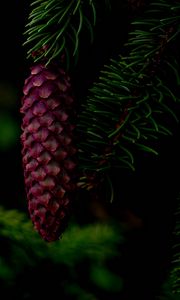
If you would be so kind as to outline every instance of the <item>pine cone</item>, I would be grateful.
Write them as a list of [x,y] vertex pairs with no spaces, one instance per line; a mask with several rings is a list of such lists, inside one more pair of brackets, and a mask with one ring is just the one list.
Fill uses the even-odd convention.
[[22,156],[25,185],[28,202],[28,208],[30,216],[35,228],[45,241],[51,241],[57,240],[66,227],[70,213],[72,197],[76,187],[75,181],[76,157],[77,150],[73,143],[74,139],[74,125],[70,123],[75,116],[74,110],[74,101],[69,78],[64,71],[54,64],[47,67],[42,64],[37,64],[32,67],[30,76],[25,80],[23,92],[22,105],[20,111],[23,115],[21,140],[22,146]]

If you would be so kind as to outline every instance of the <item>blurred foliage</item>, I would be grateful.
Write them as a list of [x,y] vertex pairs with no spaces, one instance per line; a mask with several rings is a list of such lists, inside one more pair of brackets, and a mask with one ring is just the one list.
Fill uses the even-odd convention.
[[17,102],[17,97],[18,91],[16,87],[11,83],[8,81],[0,81],[0,107],[3,108],[11,109],[13,106],[14,108]]
[[162,290],[162,295],[158,297],[157,296],[157,300],[179,300],[179,294],[176,294],[172,293],[171,289],[171,285],[168,279],[168,282],[163,285]]
[[172,256],[172,260],[170,274],[167,284],[169,284],[170,290],[175,298],[171,298],[174,299],[180,299],[180,192],[177,198],[177,207],[175,211],[175,217],[174,215],[175,222],[175,226],[173,234],[173,239]]
[[93,300],[104,299],[105,294],[115,296],[123,288],[122,278],[111,269],[108,263],[112,258],[118,258],[120,254],[118,249],[123,241],[122,232],[113,224],[97,223],[80,227],[76,224],[71,223],[65,234],[60,240],[54,243],[47,243],[40,239],[38,233],[35,232],[31,223],[25,214],[15,210],[6,210],[0,206],[0,284],[2,283],[3,289],[9,299],[16,297],[19,299],[34,299],[49,295],[54,300],[55,295],[59,294],[55,299],[67,299]]
[[17,102],[17,89],[11,83],[7,82],[2,82],[1,80],[0,85],[0,151],[5,151],[9,149],[15,145],[19,139],[20,132],[20,128],[18,124],[17,116],[14,115],[15,106]]
[[2,113],[1,111],[0,113],[0,150],[5,150],[12,146],[17,142],[19,135],[20,130],[19,129],[17,122],[7,112]]
[[171,265],[170,263],[170,265],[168,275],[162,287],[162,295],[156,299],[163,300],[179,300],[180,298],[180,194],[179,192],[176,203],[176,207],[174,217],[174,228],[172,240]]
[[168,275],[167,278],[162,286],[161,291],[159,296],[157,296],[157,300],[179,300],[180,296],[179,293],[175,293],[172,289],[173,283],[175,278],[172,277],[172,270],[171,270]]

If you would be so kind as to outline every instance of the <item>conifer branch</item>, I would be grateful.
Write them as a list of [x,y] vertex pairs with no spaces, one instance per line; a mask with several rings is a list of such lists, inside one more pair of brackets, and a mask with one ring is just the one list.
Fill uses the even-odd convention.
[[160,290],[160,295],[157,295],[157,300],[178,300],[180,297],[180,193],[177,198],[175,211],[174,216],[174,227],[172,236],[171,257],[171,263],[168,272],[167,278],[163,284],[161,289]]
[[90,34],[90,40],[93,41],[93,33],[96,22],[96,9],[94,0],[88,0],[84,1],[80,0],[70,0],[66,1],[62,0],[52,0],[48,1],[41,0],[30,3],[32,8],[30,11],[26,30],[24,33],[26,39],[23,45],[29,47],[27,54],[27,58],[33,57],[35,62],[45,59],[48,65],[54,58],[59,58],[64,55],[67,62],[70,57],[74,56],[74,61],[76,61],[78,56],[79,42],[81,32],[86,28]]
[[177,208],[175,214],[175,221],[174,238],[173,255],[172,264],[172,268],[170,274],[170,276],[171,290],[173,294],[180,296],[180,194],[178,198]]
[[[134,170],[134,164],[133,151],[137,148],[156,154],[158,153],[151,146],[152,141],[157,139],[161,134],[171,134],[171,131],[166,127],[164,117],[167,114],[172,117],[177,121],[179,121],[172,107],[174,106],[173,102],[179,101],[177,90],[180,78],[177,62],[173,57],[173,45],[180,33],[180,18],[179,1],[172,4],[168,1],[160,0],[150,4],[146,12],[132,23],[132,30],[130,33],[128,41],[125,46],[126,52],[126,56],[119,56],[117,60],[111,59],[109,65],[104,66],[104,69],[100,73],[98,82],[95,82],[89,91],[86,101],[82,105],[82,109],[80,113],[78,126],[79,134],[83,137],[79,144],[80,151],[79,152],[80,164],[83,171],[91,170],[100,172],[113,167],[129,167]],[[171,82],[171,86],[166,78],[168,73],[177,83]]]

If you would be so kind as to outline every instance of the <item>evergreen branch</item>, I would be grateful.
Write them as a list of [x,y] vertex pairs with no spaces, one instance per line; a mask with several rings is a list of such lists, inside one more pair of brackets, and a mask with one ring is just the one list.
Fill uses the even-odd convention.
[[96,7],[94,3],[96,1],[88,0],[84,1],[80,0],[72,0],[64,1],[52,0],[48,1],[39,0],[31,3],[32,8],[29,13],[28,22],[26,25],[27,29],[24,33],[26,39],[23,45],[29,47],[27,54],[27,58],[33,57],[35,61],[39,61],[44,58],[47,60],[48,65],[52,59],[66,55],[68,48],[68,57],[74,57],[74,61],[77,61],[80,36],[85,27],[90,33],[90,40],[93,41],[93,33],[96,22]]
[[175,220],[174,239],[173,253],[172,264],[172,268],[170,273],[171,291],[175,294],[176,294],[180,295],[180,194],[177,200],[177,208],[175,214]]
[[177,198],[176,205],[177,205],[175,210],[174,217],[174,226],[172,242],[172,251],[171,264],[169,268],[169,273],[166,280],[165,281],[162,286],[161,290],[161,294],[157,296],[157,300],[178,300],[180,297],[180,193]]
[[[157,139],[160,134],[171,134],[171,131],[164,126],[165,121],[160,119],[167,113],[177,121],[179,121],[174,111],[171,107],[172,101],[179,101],[178,96],[175,91],[170,88],[166,78],[166,72],[172,74],[176,79],[176,84],[179,85],[179,72],[177,68],[177,61],[172,59],[172,52],[169,59],[169,51],[172,51],[172,44],[176,39],[180,32],[179,23],[179,4],[176,2],[171,10],[171,3],[161,0],[157,3],[151,3],[148,9],[141,18],[133,22],[129,40],[125,46],[128,54],[124,57],[120,55],[117,60],[111,59],[109,65],[105,65],[100,74],[98,81],[94,83],[87,95],[86,104],[82,103],[82,110],[79,115],[78,130],[82,137],[83,142],[79,141],[79,157],[81,164],[80,168],[84,170],[90,169],[96,171],[107,169],[112,166],[124,166],[130,165],[131,169],[134,162],[131,155],[124,156],[124,148],[128,154],[130,149],[136,147],[145,151],[157,154],[156,150],[152,148],[149,144],[152,139]],[[86,157],[86,166],[82,164]],[[155,14],[152,19],[152,10]],[[103,140],[103,144],[97,141]],[[93,145],[93,154],[92,151],[92,143]]]

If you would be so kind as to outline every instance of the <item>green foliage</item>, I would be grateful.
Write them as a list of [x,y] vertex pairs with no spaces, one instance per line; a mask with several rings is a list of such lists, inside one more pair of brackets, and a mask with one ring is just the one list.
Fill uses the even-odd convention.
[[175,220],[174,239],[173,253],[172,264],[172,269],[170,275],[171,289],[173,293],[178,295],[180,298],[180,194],[179,194],[176,212],[175,213]]
[[2,113],[4,114],[0,113],[0,150],[6,150],[14,144],[15,144],[19,135],[20,131],[20,130],[17,125],[15,120],[6,112]]
[[162,295],[161,295],[156,299],[159,300],[178,300],[180,297],[180,193],[177,198],[177,207],[175,211],[175,219],[174,223],[175,225],[173,233],[172,244],[172,258],[168,276],[162,287]]
[[168,279],[168,283],[165,283],[162,288],[162,295],[158,296],[157,299],[158,300],[179,300],[179,294],[176,294],[172,293],[169,281]]
[[94,0],[88,0],[84,1],[80,0],[75,1],[73,0],[64,1],[52,0],[48,1],[40,0],[31,3],[32,8],[29,14],[29,21],[26,26],[28,28],[25,32],[26,40],[24,44],[30,45],[28,52],[28,58],[33,55],[35,62],[45,58],[48,64],[53,58],[59,59],[63,55],[65,55],[66,63],[68,63],[70,57],[74,56],[76,61],[78,55],[79,41],[81,32],[86,28],[90,35],[91,43],[93,40],[93,32],[96,21],[96,9]]
[[80,168],[85,171],[91,170],[100,172],[108,169],[112,167],[124,167],[134,169],[134,153],[136,148],[148,152],[158,154],[152,145],[157,143],[159,136],[172,134],[169,123],[173,120],[178,121],[175,111],[178,109],[180,77],[175,53],[176,53],[174,45],[180,32],[180,10],[179,1],[172,2],[161,0],[149,4],[147,9],[142,16],[137,18],[132,22],[128,40],[125,46],[124,55],[120,55],[117,59],[111,59],[109,64],[104,66],[104,69],[100,73],[99,79],[93,85],[88,92],[87,98],[82,104],[78,122],[78,133],[81,137],[79,143],[79,149]]
[[[16,210],[6,210],[0,207],[0,238],[1,242],[0,259],[0,281],[3,281],[3,286],[8,294],[8,287],[12,287],[9,293],[13,291],[13,293],[18,291],[19,280],[22,280],[25,287],[21,287],[20,297],[24,297],[25,293],[29,293],[29,299],[33,299],[33,286],[26,286],[28,281],[28,273],[31,272],[35,279],[31,281],[38,280],[40,285],[41,279],[35,277],[40,273],[43,277],[43,268],[50,268],[49,273],[46,274],[46,280],[49,280],[49,287],[47,287],[47,293],[52,287],[51,281],[56,277],[60,277],[62,267],[63,269],[62,283],[60,279],[57,288],[62,284],[61,299],[65,299],[62,295],[71,295],[73,300],[77,296],[81,299],[98,299],[93,291],[84,289],[83,285],[83,281],[90,282],[89,286],[98,287],[101,291],[117,292],[112,283],[120,283],[119,291],[122,287],[121,279],[108,269],[106,262],[112,258],[119,255],[118,246],[124,241],[121,233],[114,225],[106,224],[97,224],[81,227],[76,224],[71,224],[61,239],[55,243],[46,243],[40,239],[38,234],[33,230],[32,225],[28,220],[24,213],[21,213]],[[82,264],[84,267],[83,279],[81,279],[76,271]],[[96,274],[103,274],[101,281]]]
[[104,266],[93,266],[91,269],[91,275],[92,279],[95,283],[98,286],[106,291],[113,291],[118,292],[122,290],[122,279],[118,276],[114,274],[110,271],[103,267]]

